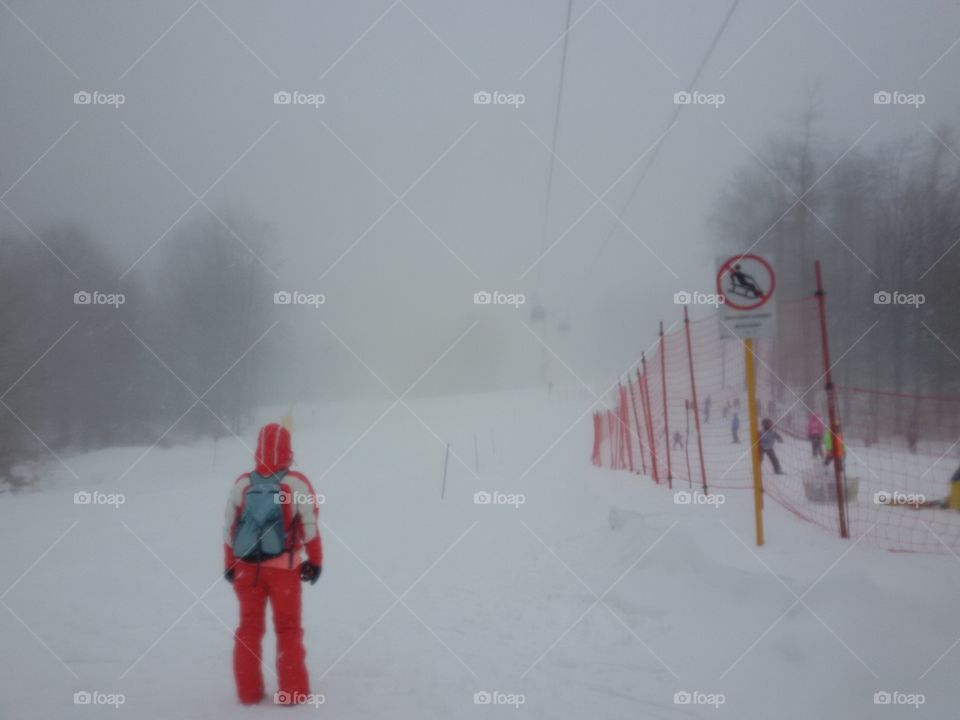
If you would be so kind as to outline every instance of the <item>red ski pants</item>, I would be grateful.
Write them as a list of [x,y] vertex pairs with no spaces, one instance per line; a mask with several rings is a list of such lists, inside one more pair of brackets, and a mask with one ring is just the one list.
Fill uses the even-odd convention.
[[277,640],[277,663],[278,689],[282,696],[290,698],[304,697],[309,694],[309,680],[305,662],[305,652],[301,622],[301,583],[298,569],[265,567],[239,562],[236,567],[233,585],[239,602],[240,623],[235,635],[233,662],[239,700],[246,705],[259,702],[264,696],[261,655],[262,638],[265,632],[265,609],[268,598],[272,609],[274,628]]

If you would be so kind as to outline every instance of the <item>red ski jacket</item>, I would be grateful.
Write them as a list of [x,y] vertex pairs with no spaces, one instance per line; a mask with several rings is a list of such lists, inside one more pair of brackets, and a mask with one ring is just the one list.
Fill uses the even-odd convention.
[[[300,472],[288,470],[293,457],[290,434],[286,428],[274,423],[264,426],[259,433],[257,450],[255,455],[256,471],[260,476],[268,476],[283,470],[287,471],[279,485],[285,501],[281,503],[285,533],[292,542],[290,551],[260,563],[264,567],[298,568],[301,562],[301,553],[305,551],[307,560],[313,565],[322,566],[322,545],[318,527],[319,506],[321,499],[314,491],[307,477]],[[237,561],[232,550],[232,541],[237,522],[241,516],[247,491],[251,487],[250,473],[245,473],[236,480],[230,492],[225,512],[224,533],[224,559],[225,569],[233,568]]]

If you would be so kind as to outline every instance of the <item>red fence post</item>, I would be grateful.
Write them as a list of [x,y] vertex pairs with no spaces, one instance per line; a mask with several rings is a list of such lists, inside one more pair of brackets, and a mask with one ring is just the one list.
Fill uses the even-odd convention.
[[618,382],[619,393],[618,396],[618,414],[620,421],[620,431],[623,438],[623,443],[626,450],[627,464],[627,468],[630,472],[634,472],[633,452],[630,427],[629,411],[627,403],[627,398],[626,389],[622,384]]
[[703,493],[707,494],[708,492],[702,441],[698,401],[692,352],[692,348],[689,319],[687,307],[684,305],[684,320],[690,377],[695,424],[699,451]]
[[634,420],[637,428],[636,434],[640,450],[641,464],[643,474],[646,474],[646,456],[642,435],[642,429],[636,404],[636,399],[634,393],[632,382],[632,378],[628,372],[627,376],[629,393],[634,416]]
[[603,431],[609,445],[610,461],[610,469],[615,470],[617,466],[617,455],[615,447],[616,443],[613,436],[610,432],[612,429],[610,422],[610,410],[603,410],[603,422],[604,426]]
[[659,472],[658,461],[652,424],[652,414],[649,399],[649,386],[647,382],[647,370],[645,354],[642,354],[641,360],[643,371],[642,375],[638,372],[638,384],[640,385],[641,399],[641,403],[644,410],[645,422],[651,455],[651,459],[652,475],[655,482],[659,485]]
[[610,465],[611,469],[617,469],[617,437],[613,421],[613,413],[606,409],[604,413],[606,420],[606,431],[610,447]]
[[665,348],[665,338],[662,321],[660,321],[660,345],[662,393],[664,416],[666,453],[667,465],[667,477],[668,487],[672,489],[672,467],[668,415],[666,377]]
[[689,398],[684,398],[684,416],[686,428],[686,442],[682,444],[684,452],[684,456],[688,481],[688,487],[692,488],[692,473],[690,465],[689,449],[690,411],[690,406],[691,402]]
[[825,293],[822,282],[821,266],[818,259],[815,263],[815,271],[817,287],[816,294],[818,302],[821,333],[823,363],[825,370],[825,387],[827,395],[827,399],[831,438],[834,455],[835,484],[839,518],[840,532],[842,538],[849,538],[847,515],[843,462],[846,458],[837,436],[839,421],[837,414],[835,389],[832,379],[832,373],[826,320]]

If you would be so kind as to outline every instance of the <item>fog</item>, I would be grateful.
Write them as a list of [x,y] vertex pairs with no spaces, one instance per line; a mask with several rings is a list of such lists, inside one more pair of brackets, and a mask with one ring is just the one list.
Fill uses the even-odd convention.
[[[956,716],[955,562],[960,556],[960,327],[956,280],[960,262],[960,3],[956,0],[82,0],[0,0],[0,522],[9,541],[0,573],[0,632],[10,650],[0,672],[0,717],[89,718],[104,704],[148,718],[236,718],[238,702],[272,718],[272,705],[307,704],[338,718],[460,718],[506,704],[527,717],[875,718],[878,704],[913,706],[923,718]],[[277,647],[262,646],[268,600]]]
[[[0,248],[29,248],[31,273],[43,277],[46,335],[25,342],[7,372],[11,383],[76,319],[78,336],[93,316],[70,300],[77,290],[125,293],[124,306],[97,314],[118,347],[149,354],[125,380],[167,398],[171,372],[199,394],[247,351],[257,367],[241,382],[259,385],[250,402],[279,405],[296,399],[403,393],[445,393],[584,381],[600,391],[655,340],[656,321],[676,322],[675,291],[711,287],[720,242],[710,220],[739,168],[763,169],[761,158],[773,137],[798,137],[810,117],[819,149],[836,163],[852,152],[910,140],[932,142],[956,117],[959,9],[955,2],[590,2],[583,0],[564,1],[459,3],[416,0],[389,2],[21,2],[10,0],[0,11],[2,105],[0,109]],[[473,293],[484,290],[525,296],[520,307],[475,305]],[[284,290],[324,296],[319,307],[276,306],[272,296]],[[923,105],[877,106],[874,92],[923,93]],[[674,93],[685,90],[724,96],[722,105],[675,105]],[[74,94],[123,94],[121,104],[76,104]],[[195,317],[222,331],[222,337],[176,331]],[[512,104],[475,104],[478,91],[523,96]],[[5,326],[31,325],[31,305],[9,311]],[[853,262],[841,241],[824,261]],[[56,392],[69,395],[72,387],[60,376],[50,377]],[[275,104],[275,92],[302,93],[290,104]],[[236,299],[209,298],[221,286],[237,290]],[[199,349],[206,344],[221,353],[216,364]]]

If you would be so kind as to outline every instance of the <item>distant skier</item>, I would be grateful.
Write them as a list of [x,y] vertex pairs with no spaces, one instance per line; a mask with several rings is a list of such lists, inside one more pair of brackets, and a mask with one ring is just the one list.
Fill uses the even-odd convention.
[[910,505],[906,506],[918,509],[944,509],[960,511],[960,467],[953,474],[950,479],[948,493],[945,498],[934,500],[927,500],[916,505]]
[[711,396],[708,395],[704,402],[704,423],[709,423],[710,413],[712,405],[712,401]]
[[919,438],[918,434],[914,426],[911,426],[906,433],[906,438],[909,451],[913,454],[916,454],[917,450],[917,445]]
[[[318,502],[308,479],[300,473],[289,469],[293,459],[290,431],[276,423],[266,425],[260,430],[255,457],[255,470],[240,476],[232,487],[226,507],[224,536],[225,578],[232,583],[239,602],[239,626],[236,631],[233,661],[238,696],[241,703],[249,705],[258,703],[264,698],[264,685],[261,668],[261,646],[265,628],[265,610],[268,599],[271,605],[277,644],[278,692],[274,699],[277,704],[299,704],[307,701],[310,692],[301,621],[301,580],[314,584],[321,574],[322,550],[318,526]],[[301,551],[306,551],[307,560],[301,562]]]
[[734,410],[731,421],[732,442],[736,444],[740,443],[738,433],[740,426],[740,420],[738,411]]
[[822,419],[814,412],[810,412],[808,418],[806,429],[807,439],[811,442],[812,458],[823,457],[823,437],[825,425]]
[[762,422],[762,428],[759,439],[759,443],[761,451],[761,462],[764,456],[769,458],[773,466],[775,474],[779,475],[783,474],[779,460],[775,450],[775,444],[778,442],[783,442],[783,438],[773,428],[773,422],[768,418],[764,418]]
[[684,445],[683,444],[683,439],[681,433],[678,431],[676,431],[673,436],[673,449],[683,449]]
[[958,468],[951,477],[949,491],[947,496],[942,502],[941,507],[953,510],[960,511],[960,468]]
[[835,434],[837,440],[835,448],[833,438],[834,434],[827,428],[824,436],[824,448],[825,456],[824,465],[829,466],[832,462],[836,461],[838,467],[843,468],[843,461],[845,454],[845,445],[841,428],[838,423]]

